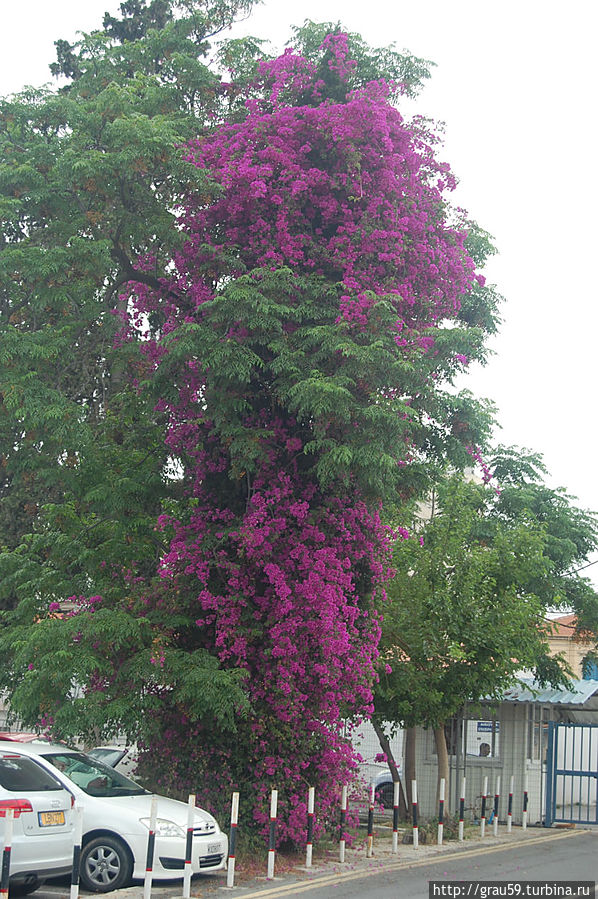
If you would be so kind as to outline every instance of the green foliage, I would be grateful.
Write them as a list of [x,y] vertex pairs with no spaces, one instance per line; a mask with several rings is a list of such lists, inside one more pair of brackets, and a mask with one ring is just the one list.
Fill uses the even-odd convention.
[[[428,481],[434,462],[450,458],[455,465],[465,466],[471,461],[463,443],[484,442],[492,424],[492,407],[465,391],[455,394],[450,385],[456,371],[452,362],[456,353],[465,350],[467,341],[478,342],[480,334],[471,335],[466,327],[427,329],[436,339],[434,356],[415,346],[410,353],[396,354],[392,326],[396,315],[388,298],[377,296],[370,315],[371,331],[363,335],[336,318],[338,285],[317,276],[302,277],[287,269],[272,270],[260,269],[227,283],[213,301],[203,303],[204,323],[190,322],[179,327],[171,340],[163,340],[170,350],[151,386],[158,396],[175,397],[176,372],[187,358],[198,358],[213,374],[204,397],[216,429],[230,445],[233,479],[255,472],[260,446],[253,431],[242,426],[249,390],[260,389],[279,410],[289,410],[304,429],[306,465],[315,457],[320,484],[359,482],[368,496],[396,503],[398,496],[420,491]],[[221,338],[240,320],[251,336],[240,343],[232,338]],[[443,370],[445,391],[428,372]],[[400,452],[410,465],[398,469],[395,460]],[[362,372],[368,371],[367,385]]]
[[598,520],[595,513],[577,506],[574,498],[562,488],[548,488],[543,479],[547,472],[540,454],[514,448],[499,447],[489,462],[501,487],[495,506],[497,515],[506,520],[527,519],[536,528],[541,530],[545,541],[544,554],[548,560],[548,571],[539,571],[531,587],[541,598],[546,608],[575,612],[578,632],[586,637],[598,639],[598,596],[591,582],[581,575],[589,557],[598,547]]
[[126,732],[131,739],[150,740],[158,723],[152,713],[165,708],[184,709],[189,722],[212,720],[222,730],[235,730],[238,718],[246,707],[240,671],[221,671],[215,658],[200,649],[190,652],[162,649],[164,622],[154,615],[132,614],[135,610],[132,599],[121,595],[116,602],[74,603],[72,611],[62,612],[45,606],[38,600],[24,600],[15,614],[10,631],[0,629],[0,650],[7,661],[8,674],[13,682],[13,703],[24,725],[39,725],[40,719],[58,735],[78,735],[91,741]]
[[[153,707],[183,704],[191,718],[217,721],[223,730],[232,727],[245,702],[238,672],[222,673],[209,655],[196,648],[185,657],[169,652],[165,620],[148,619],[132,595],[137,577],[153,575],[166,545],[154,526],[164,504],[177,504],[180,490],[163,441],[164,422],[135,386],[148,372],[135,347],[118,339],[131,278],[156,287],[180,241],[175,212],[183,191],[204,189],[205,176],[183,160],[179,146],[225,110],[217,77],[205,63],[210,38],[252,7],[252,0],[216,0],[212,3],[132,0],[121,5],[122,20],[107,15],[104,29],[85,35],[74,45],[59,40],[53,73],[63,79],[60,90],[32,89],[0,101],[0,579],[0,606],[17,611],[3,618],[0,634],[4,658],[1,683],[13,692],[13,707],[25,723],[35,724],[42,713],[60,734],[93,738],[122,729],[150,738]],[[76,615],[49,615],[50,605],[70,599]],[[102,595],[101,610],[93,612],[79,598]],[[157,633],[164,639],[164,661],[153,661]]]
[[389,586],[384,616],[381,660],[393,670],[382,670],[376,696],[376,715],[379,720],[437,726],[459,712],[464,703],[500,695],[519,669],[533,668],[542,684],[566,681],[567,670],[557,660],[548,658],[546,611],[560,604],[575,608],[583,627],[594,621],[597,598],[592,586],[574,571],[597,545],[596,517],[575,507],[564,491],[548,489],[539,479],[544,470],[539,456],[501,449],[495,460],[506,486],[499,491],[485,485],[465,481],[461,475],[442,476],[430,498],[430,507],[419,510],[414,523],[414,537],[396,542],[393,557],[396,573]]
[[[161,512],[189,511],[179,478],[170,476],[162,413],[156,412],[148,386],[152,373],[133,345],[118,338],[132,281],[159,289],[182,239],[175,216],[184,195],[210,196],[208,174],[184,160],[180,145],[224,120],[243,116],[242,98],[263,51],[257,39],[225,44],[218,58],[231,69],[236,85],[225,89],[206,63],[211,38],[252,7],[252,0],[125,0],[120,18],[106,14],[103,27],[72,44],[59,40],[52,73],[61,79],[59,90],[30,90],[0,102],[0,444],[0,604],[16,612],[4,616],[0,639],[4,662],[0,678],[24,722],[34,724],[41,710],[59,734],[96,737],[119,729],[149,741],[157,710],[167,708],[230,731],[246,708],[240,671],[223,672],[186,631],[178,609],[193,597],[170,596],[151,580],[168,541],[154,526]],[[389,343],[390,306],[379,297],[376,308],[380,339],[361,342],[358,333],[331,326],[337,288],[317,277],[300,279],[283,270],[258,272],[223,283],[210,311],[210,328],[190,323],[179,329],[154,389],[163,399],[176,394],[175,372],[181,360],[198,359],[218,372],[206,397],[232,458],[230,503],[245,501],[248,490],[237,491],[235,479],[251,479],[259,450],[253,434],[239,425],[245,407],[244,388],[268,380],[265,398],[293,412],[310,436],[303,464],[317,463],[320,484],[361,481],[370,498],[396,502],[425,489],[432,466],[447,458],[465,464],[464,442],[482,443],[490,428],[491,408],[453,390],[457,354],[484,359],[484,338],[495,317],[496,294],[480,289],[461,311],[454,326],[429,329],[436,346],[433,360],[418,348],[399,358]],[[359,65],[354,87],[384,75],[414,95],[430,64],[393,50],[371,50],[354,34],[349,41]],[[296,32],[298,47],[310,55],[328,80],[333,77],[318,47],[328,27],[308,23]],[[221,337],[238,321],[246,322],[253,339],[243,347]],[[160,597],[151,616],[137,583],[140,578]],[[70,598],[74,613],[56,617],[49,607]],[[492,248],[478,231],[476,250],[480,262]],[[159,332],[162,322],[157,312],[139,327]],[[412,463],[397,477],[397,446]],[[93,609],[80,600],[91,595],[103,598]],[[370,374],[367,391],[358,378],[365,367]],[[423,371],[441,372],[443,388]],[[388,383],[402,384],[402,393],[390,393]]]
[[[358,64],[349,85],[354,89],[384,77],[391,87],[403,91],[408,96],[416,96],[422,88],[424,81],[430,77],[434,63],[414,56],[406,50],[398,51],[391,45],[381,48],[373,48],[367,45],[358,33],[350,33],[348,44],[351,56]],[[320,48],[327,35],[346,31],[339,23],[325,22],[316,23],[306,19],[302,26],[293,28],[293,47],[302,55],[309,59],[318,59],[321,55]],[[320,60],[318,75],[328,86],[334,77],[328,65],[329,57],[325,54]],[[346,86],[339,83],[338,88],[346,93]]]
[[[167,459],[160,420],[130,386],[145,373],[136,352],[114,344],[126,306],[126,285],[131,278],[157,286],[179,238],[174,212],[182,192],[204,180],[196,168],[184,162],[179,147],[217,113],[219,80],[204,63],[209,38],[251,7],[251,0],[205,3],[132,0],[121,5],[122,20],[106,15],[104,30],[85,35],[73,46],[59,40],[53,73],[72,79],[59,90],[35,89],[0,101],[0,217],[2,224],[0,256],[0,546],[15,551],[25,533],[36,533],[35,545],[45,537],[50,555],[67,518],[73,545],[81,539],[90,553],[111,547],[104,560],[142,558],[151,545],[157,559],[153,525],[161,503],[174,487],[162,475]],[[13,605],[18,594],[3,589],[3,604]],[[140,256],[146,261],[143,272],[134,269]],[[90,563],[81,551],[81,572]],[[58,507],[71,509],[65,517]]]

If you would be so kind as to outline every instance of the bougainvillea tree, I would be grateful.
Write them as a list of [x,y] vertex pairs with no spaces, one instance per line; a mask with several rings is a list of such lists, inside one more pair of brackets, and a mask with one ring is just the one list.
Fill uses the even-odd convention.
[[188,502],[159,521],[171,542],[161,563],[158,601],[172,610],[177,625],[163,633],[162,665],[172,646],[209,649],[224,667],[245,670],[249,708],[234,743],[219,740],[171,705],[163,747],[177,780],[186,776],[167,743],[190,745],[185,762],[211,774],[212,787],[250,786],[254,819],[266,822],[268,789],[280,789],[281,838],[297,838],[304,823],[306,784],[315,782],[324,819],[355,761],[342,733],[345,718],[369,714],[380,626],[375,601],[385,579],[387,539],[378,514],[381,497],[395,493],[449,423],[435,424],[441,384],[482,351],[481,330],[461,315],[481,281],[466,248],[467,231],[452,222],[444,196],[455,184],[448,166],[436,160],[431,136],[421,123],[408,125],[390,100],[391,86],[380,80],[352,89],[349,82],[355,69],[345,34],[335,34],[323,41],[320,66],[289,50],[276,60],[262,64],[242,123],[224,126],[188,145],[187,160],[210,173],[213,191],[186,197],[182,219],[187,239],[160,291],[136,285],[131,329],[149,328],[143,352],[151,368],[160,411],[169,417],[168,445],[181,467]]
[[484,337],[495,326],[495,297],[475,270],[489,249],[486,236],[449,205],[454,177],[436,155],[436,137],[425,121],[406,122],[399,110],[404,84],[377,78],[360,42],[339,32],[313,40],[317,28],[297,35],[309,53],[288,50],[278,59],[262,62],[239,107],[240,84],[229,86],[232,123],[210,128],[180,150],[184,164],[196,174],[181,186],[180,233],[169,265],[158,264],[151,248],[137,259],[119,299],[119,348],[138,352],[131,386],[144,401],[153,395],[155,421],[166,422],[170,477],[154,539],[164,549],[154,578],[139,564],[133,535],[128,564],[112,560],[90,573],[85,598],[78,591],[67,617],[56,617],[56,598],[34,586],[32,568],[9,640],[4,641],[14,706],[30,721],[41,707],[57,732],[88,735],[118,727],[145,747],[140,764],[164,786],[196,792],[203,803],[222,810],[234,785],[243,791],[246,818],[263,825],[271,786],[280,790],[281,840],[301,839],[307,784],[317,786],[319,822],[331,816],[340,785],[352,776],[356,760],[344,734],[344,722],[370,713],[381,623],[376,612],[387,574],[389,533],[381,525],[381,502],[399,502],[424,485],[427,465],[436,458],[469,459],[464,446],[476,444],[487,422],[484,407],[452,388],[455,375],[484,354]]

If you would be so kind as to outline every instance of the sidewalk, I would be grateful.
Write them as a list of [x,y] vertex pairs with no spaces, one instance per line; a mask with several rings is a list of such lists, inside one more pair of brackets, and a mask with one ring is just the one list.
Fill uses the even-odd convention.
[[[481,853],[500,847],[508,851],[508,847],[525,841],[530,843],[569,838],[582,830],[535,827],[514,827],[509,835],[504,824],[499,826],[498,836],[494,837],[492,827],[487,827],[484,839],[480,839],[478,830],[469,829],[466,840],[462,842],[451,840],[439,846],[434,842],[422,844],[415,850],[411,844],[402,844],[399,840],[398,853],[392,853],[392,834],[389,827],[376,827],[373,858],[367,858],[365,844],[346,850],[345,863],[339,863],[338,851],[331,851],[322,857],[314,858],[313,868],[308,869],[300,865],[280,874],[275,867],[275,885],[287,887],[287,895],[291,895],[292,884],[319,878],[337,877],[341,880],[361,870],[388,868],[392,869],[423,863],[442,855]],[[273,881],[266,881],[267,863],[267,854],[264,850],[264,876],[244,881],[241,866],[237,866],[234,890],[226,890],[227,872],[194,877],[191,887],[191,896],[224,899],[228,896],[238,896],[242,899],[248,899],[273,886]],[[156,884],[152,887],[152,899],[182,899],[182,881],[162,885]],[[142,884],[109,894],[114,899],[143,899],[144,892]],[[59,894],[67,897],[68,893],[47,892],[43,887],[36,895],[37,899],[55,899]],[[91,896],[82,891],[81,896]]]

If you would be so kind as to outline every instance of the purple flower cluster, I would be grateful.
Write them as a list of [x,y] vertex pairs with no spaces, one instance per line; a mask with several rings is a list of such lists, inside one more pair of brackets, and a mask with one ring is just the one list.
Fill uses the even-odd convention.
[[[243,508],[228,500],[235,477],[230,436],[224,433],[207,401],[217,372],[201,361],[201,347],[177,368],[177,398],[170,392],[158,405],[170,420],[166,441],[174,456],[185,460],[189,507],[186,516],[162,516],[158,525],[170,534],[169,550],[159,564],[163,590],[151,595],[175,616],[187,615],[191,643],[215,655],[222,668],[245,671],[250,713],[239,720],[237,737],[217,734],[176,707],[164,718],[162,740],[151,748],[167,761],[171,785],[181,788],[206,773],[205,804],[211,807],[234,786],[248,790],[255,822],[267,827],[267,794],[274,784],[280,791],[279,840],[298,842],[304,837],[306,785],[317,786],[319,827],[333,819],[341,785],[355,775],[356,757],[344,735],[343,721],[370,713],[381,623],[375,610],[387,574],[389,536],[380,521],[378,504],[367,502],[359,483],[321,486],[316,465],[305,460],[306,424],[248,383],[241,429],[255,441],[254,468]],[[447,222],[445,193],[455,184],[448,166],[435,159],[433,137],[422,124],[408,125],[389,101],[388,87],[381,81],[347,94],[344,103],[327,100],[313,64],[289,50],[277,60],[262,64],[244,122],[224,126],[188,145],[186,159],[209,175],[214,189],[186,197],[181,219],[187,240],[174,260],[172,277],[161,294],[136,285],[133,323],[159,312],[161,333],[142,344],[147,361],[157,370],[168,360],[179,330],[190,323],[210,321],[211,303],[225,285],[244,273],[285,268],[303,277],[315,276],[336,288],[327,326],[350,328],[363,343],[377,338],[372,311],[382,296],[394,311],[389,340],[397,355],[434,352],[432,329],[438,321],[455,316],[476,275],[464,248],[465,235]],[[357,64],[348,56],[346,35],[334,35],[324,43],[331,74],[345,82]],[[249,321],[231,320],[221,336],[228,346],[245,347],[253,338]],[[161,641],[152,663],[160,669],[179,635],[175,629]],[[365,365],[356,389],[367,390],[368,370]]]

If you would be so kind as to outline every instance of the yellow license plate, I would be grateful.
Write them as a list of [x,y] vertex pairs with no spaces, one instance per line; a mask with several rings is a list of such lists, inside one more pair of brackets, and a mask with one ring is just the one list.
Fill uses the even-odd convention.
[[42,812],[38,813],[39,823],[40,827],[65,825],[65,816],[64,811],[49,811],[47,812]]

